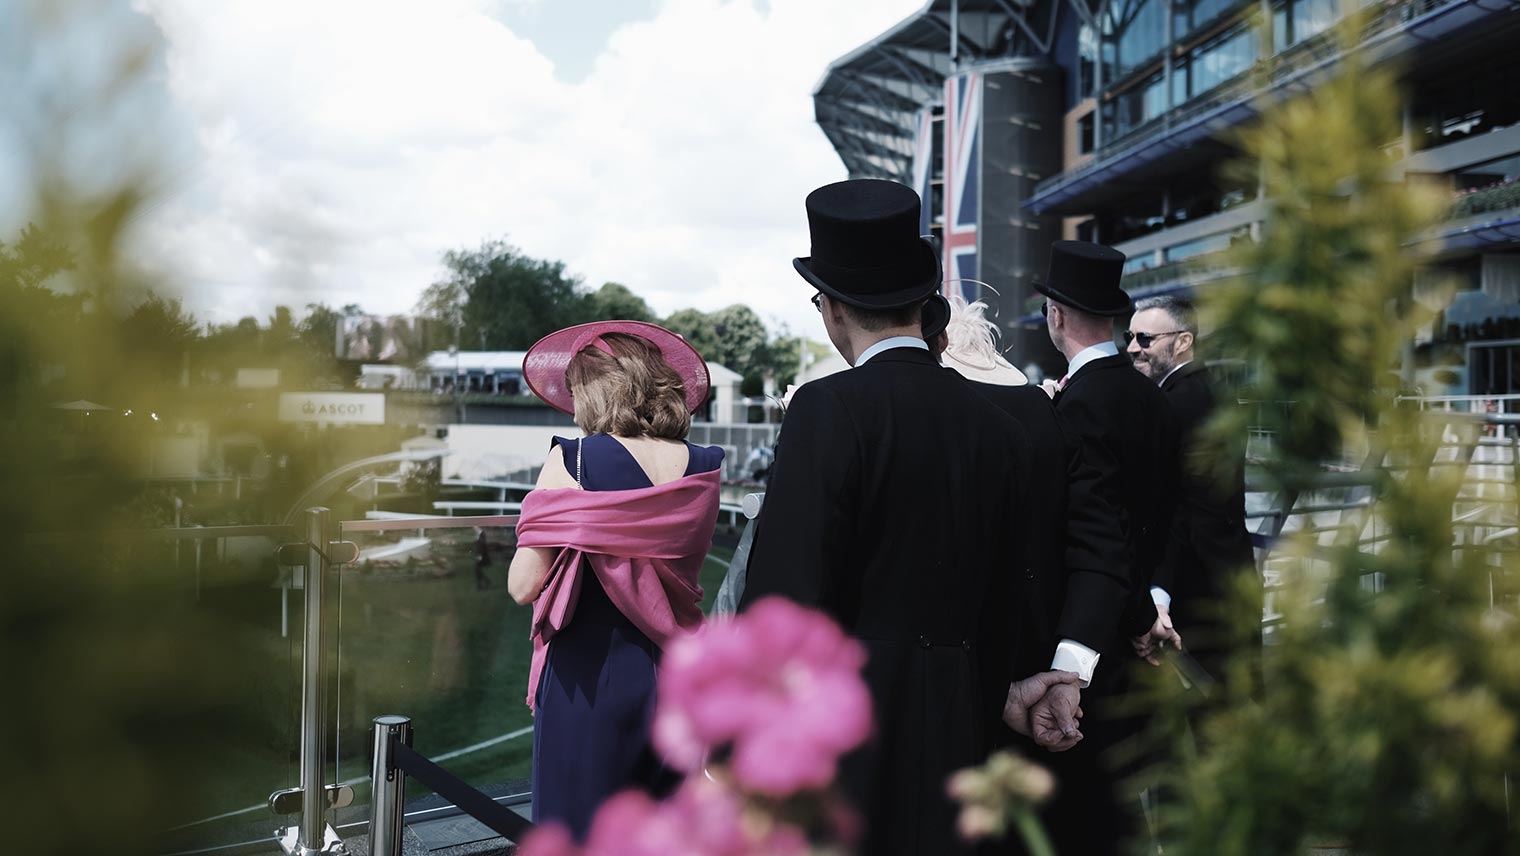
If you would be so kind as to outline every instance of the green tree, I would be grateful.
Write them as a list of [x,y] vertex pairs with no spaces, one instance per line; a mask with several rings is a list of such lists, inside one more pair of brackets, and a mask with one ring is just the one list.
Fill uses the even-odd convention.
[[163,383],[172,383],[177,379],[188,355],[199,337],[199,329],[193,316],[184,310],[179,298],[166,299],[150,292],[120,323],[120,344],[131,368],[143,372],[144,378]]
[[657,322],[657,317],[645,300],[620,283],[609,282],[588,296],[588,306],[585,320],[630,320],[650,322]]
[[56,274],[75,269],[74,259],[66,244],[51,237],[33,224],[27,224],[13,244],[0,243],[0,394],[10,399],[9,389],[34,377],[43,364],[68,361],[74,356],[68,353],[72,338],[77,335],[83,301],[77,296],[57,294],[46,285]]
[[[1273,604],[1282,617],[1259,678],[1249,656],[1230,665],[1230,698],[1203,719],[1198,749],[1185,744],[1163,778],[1174,785],[1178,800],[1162,813],[1161,841],[1168,856],[1266,856],[1303,853],[1311,844],[1328,841],[1365,854],[1487,854],[1520,852],[1520,831],[1507,818],[1506,775],[1520,767],[1516,736],[1520,721],[1520,626],[1513,616],[1517,582],[1512,555],[1456,540],[1452,523],[1466,469],[1432,466],[1444,432],[1417,409],[1398,405],[1383,381],[1424,313],[1410,297],[1415,237],[1430,226],[1447,200],[1419,186],[1390,182],[1383,144],[1401,134],[1399,99],[1392,72],[1366,69],[1351,55],[1334,77],[1269,112],[1243,142],[1264,180],[1268,214],[1261,242],[1236,249],[1240,280],[1209,295],[1201,308],[1219,346],[1257,368],[1256,397],[1293,404],[1246,414],[1224,412],[1213,426],[1217,442],[1236,456],[1243,451],[1248,416],[1274,437],[1274,452],[1261,469],[1275,489],[1307,494],[1322,482],[1323,462],[1346,448],[1374,449],[1369,477],[1381,542],[1373,548],[1360,543],[1360,522],[1326,546],[1315,531],[1284,537],[1272,550],[1282,580]],[[1248,578],[1234,600],[1242,634],[1260,627],[1259,582]],[[1169,723],[1181,732],[1180,699]]]
[[720,339],[713,319],[707,314],[692,308],[686,308],[673,313],[662,322],[662,326],[680,335],[708,360],[720,362]]
[[768,332],[764,324],[756,313],[746,305],[735,304],[712,313],[710,317],[718,339],[718,351],[715,360],[744,376],[747,382],[752,380],[758,382],[770,367],[768,360],[770,353],[767,348]]
[[587,298],[578,279],[566,273],[564,262],[533,259],[502,240],[490,240],[475,250],[450,250],[443,255],[447,278],[427,287],[417,308],[435,327],[434,341],[457,341],[461,348],[477,346],[487,349],[525,349],[547,333],[583,321],[588,314]]

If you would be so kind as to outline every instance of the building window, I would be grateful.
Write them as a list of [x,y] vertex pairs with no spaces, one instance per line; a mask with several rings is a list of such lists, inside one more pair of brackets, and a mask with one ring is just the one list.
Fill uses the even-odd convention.
[[1112,74],[1106,76],[1106,80],[1117,80],[1159,55],[1166,46],[1166,24],[1167,0],[1128,0],[1112,6],[1110,14],[1104,21],[1104,33],[1110,37],[1105,44],[1112,68]]
[[[1191,51],[1189,58],[1174,69],[1174,91],[1185,85],[1186,98],[1197,97],[1249,70],[1257,57],[1258,43],[1254,32],[1248,28],[1235,31],[1213,40]],[[1179,85],[1177,77],[1185,78],[1185,82]]]
[[1078,119],[1078,154],[1084,155],[1093,152],[1095,148],[1095,121],[1096,117],[1094,112],[1090,112]]
[[1115,100],[1115,129],[1118,136],[1136,128],[1162,115],[1168,107],[1168,94],[1166,89],[1164,76],[1158,73],[1152,76],[1139,86],[1130,89],[1119,95]]
[[1412,94],[1412,111],[1416,119],[1414,149],[1419,150],[1482,134],[1520,122],[1520,69],[1509,56],[1468,62],[1460,72],[1441,78],[1418,82]]
[[1099,35],[1093,27],[1085,24],[1080,27],[1078,35],[1078,48],[1079,98],[1097,94],[1096,89],[1095,71],[1099,56]]
[[1176,37],[1183,38],[1190,33],[1244,7],[1255,6],[1255,0],[1247,0],[1243,3],[1239,0],[1178,0],[1174,8],[1174,33]]
[[1337,0],[1287,0],[1273,7],[1273,49],[1279,52],[1291,46],[1314,36],[1332,27],[1339,18]]
[[1237,242],[1249,239],[1249,228],[1243,227],[1231,231],[1216,233],[1178,244],[1166,249],[1165,256],[1167,262],[1175,262],[1208,254],[1227,250]]
[[1338,17],[1336,0],[1292,0],[1292,42],[1298,43],[1328,29],[1334,24]]

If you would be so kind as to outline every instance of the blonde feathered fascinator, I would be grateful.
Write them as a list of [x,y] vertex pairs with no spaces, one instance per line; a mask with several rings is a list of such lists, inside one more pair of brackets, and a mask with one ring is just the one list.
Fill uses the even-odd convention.
[[950,318],[945,329],[948,345],[941,358],[942,364],[957,371],[969,380],[998,385],[1016,386],[1028,384],[1027,376],[1002,357],[997,346],[1000,331],[996,324],[985,317],[988,306],[980,300],[969,304],[959,295],[950,295]]

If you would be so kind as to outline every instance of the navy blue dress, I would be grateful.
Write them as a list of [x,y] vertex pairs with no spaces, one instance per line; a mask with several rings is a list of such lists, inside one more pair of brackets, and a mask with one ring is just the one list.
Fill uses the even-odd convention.
[[[594,813],[605,799],[626,788],[637,787],[657,793],[674,783],[651,749],[649,735],[655,701],[655,672],[660,649],[613,605],[593,572],[581,575],[579,599],[570,623],[551,639],[535,702],[533,777],[533,821],[559,821],[583,841]],[[610,435],[595,434],[581,441],[556,437],[553,442],[562,448],[567,469],[576,476],[577,445],[581,443],[579,483],[588,491],[627,490],[652,487],[651,481],[624,446]],[[690,459],[684,475],[717,470],[723,456],[722,448],[688,445]]]

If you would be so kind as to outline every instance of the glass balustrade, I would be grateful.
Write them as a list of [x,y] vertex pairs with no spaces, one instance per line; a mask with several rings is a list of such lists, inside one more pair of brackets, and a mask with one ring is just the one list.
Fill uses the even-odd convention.
[[[342,522],[340,537],[358,544],[359,560],[338,570],[328,589],[338,608],[331,634],[336,641],[329,693],[335,713],[335,743],[329,748],[336,763],[336,780],[355,787],[355,808],[339,815],[340,829],[368,817],[371,721],[378,715],[397,714],[413,718],[416,749],[470,784],[498,799],[527,794],[532,762],[532,718],[526,704],[531,653],[529,634],[531,607],[516,604],[506,590],[507,574],[516,547],[514,517],[468,518],[377,516],[383,518]],[[725,573],[744,520],[736,508],[726,508],[703,571],[704,611],[709,609]],[[427,790],[415,782],[408,784],[408,811],[415,811]]]

